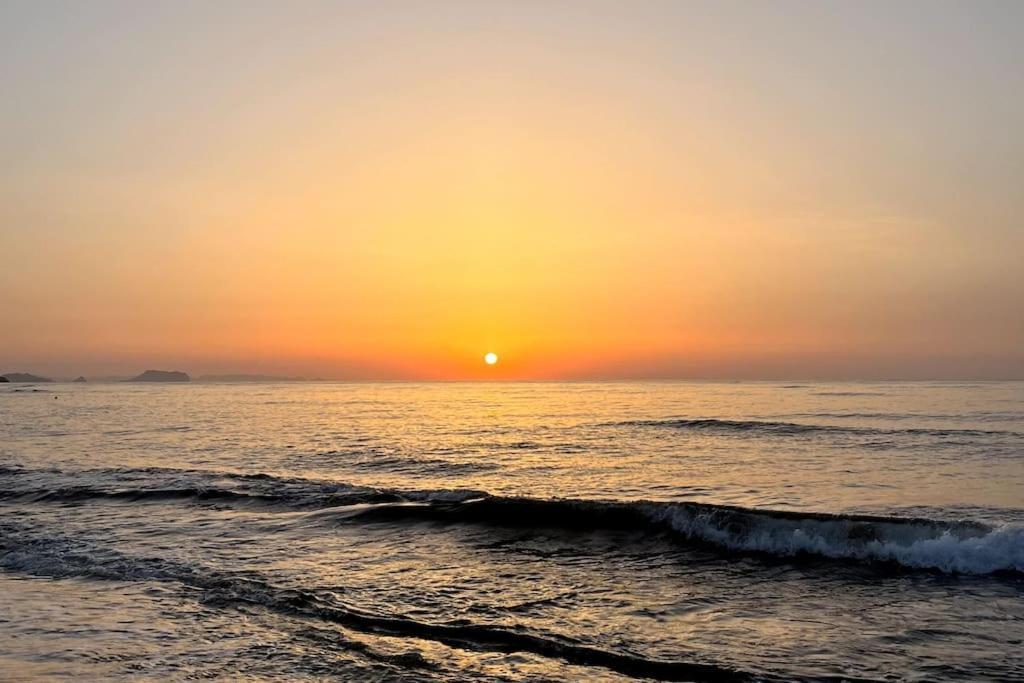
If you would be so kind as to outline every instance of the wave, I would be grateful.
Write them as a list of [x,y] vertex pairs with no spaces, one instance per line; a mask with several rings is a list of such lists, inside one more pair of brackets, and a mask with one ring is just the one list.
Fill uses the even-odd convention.
[[948,573],[987,574],[1002,572],[1024,572],[1024,526],[993,527],[975,522],[941,522],[932,520],[834,515],[783,514],[728,508],[699,509],[691,505],[676,506],[661,506],[649,511],[651,518],[667,524],[677,533],[734,550],[763,552],[783,556],[808,554],[837,559],[893,563],[908,568],[937,570]]
[[487,472],[500,469],[500,465],[482,461],[456,460],[422,457],[411,457],[371,448],[348,451],[339,450],[322,452],[310,455],[298,454],[293,458],[307,466],[313,463],[323,463],[327,465],[336,466],[341,463],[355,469],[369,471],[379,471],[426,476],[437,475],[449,476]]
[[[487,495],[479,491],[455,489],[451,490],[393,491],[340,484],[334,484],[323,487],[315,487],[307,491],[296,491],[294,486],[286,487],[280,494],[258,490],[242,490],[211,486],[190,486],[134,488],[93,486],[85,485],[48,488],[0,489],[0,501],[27,503],[52,503],[69,504],[95,502],[141,503],[181,502],[264,509],[270,511],[277,509],[294,510],[336,508],[426,501],[455,502]],[[265,479],[254,476],[253,481],[275,482],[271,476]]]
[[49,489],[0,490],[0,500],[24,502],[46,502],[73,503],[97,500],[118,501],[130,503],[143,502],[182,501],[237,504],[267,507],[281,506],[290,508],[313,507],[331,507],[364,504],[375,504],[403,500],[397,495],[379,491],[359,491],[322,495],[304,500],[300,497],[237,491],[227,489],[190,487],[172,488],[119,489],[111,490],[87,486],[74,486]]
[[[332,623],[361,632],[387,636],[417,638],[441,643],[450,647],[506,653],[527,652],[581,666],[598,666],[629,676],[670,681],[704,681],[709,682],[773,680],[767,677],[709,663],[653,659],[629,652],[605,649],[557,634],[540,632],[515,625],[506,626],[462,621],[437,623],[426,622],[403,615],[373,613],[341,602],[335,589],[324,591],[277,587],[255,573],[230,573],[203,566],[161,559],[129,556],[111,549],[90,547],[67,538],[35,537],[21,533],[14,525],[0,523],[0,567],[33,575],[57,578],[80,577],[119,581],[174,581],[202,592],[200,598],[204,604],[240,607],[254,605],[274,612]],[[425,660],[415,655],[411,663],[419,667],[429,666]]]
[[356,514],[365,520],[414,519],[424,521],[536,528],[555,528],[572,531],[627,530],[667,532],[687,540],[705,543],[729,551],[765,553],[780,556],[812,556],[899,565],[908,568],[937,570],[948,573],[987,574],[1002,572],[1024,572],[1024,526],[994,527],[974,521],[952,522],[923,519],[763,510],[690,502],[612,502],[581,500],[538,499],[489,496],[455,503],[385,504],[364,508]]
[[5,488],[0,488],[0,501],[57,503],[181,501],[268,508],[306,509],[415,500],[462,500],[487,494],[472,489],[416,490],[395,491],[329,480],[281,476],[261,472],[252,473],[159,467],[139,468],[107,468],[72,471],[45,469],[0,468],[0,476],[8,477]]
[[899,421],[914,420],[978,421],[983,422],[1024,422],[1024,413],[1004,413],[982,412],[962,414],[934,414],[879,412],[808,412],[806,413],[792,413],[784,417],[809,418],[844,419],[870,419]]
[[751,433],[770,435],[800,435],[820,433],[837,433],[867,435],[912,435],[951,436],[1024,436],[1017,432],[996,430],[934,428],[882,428],[796,423],[780,421],[736,420],[709,418],[667,418],[663,419],[630,420],[608,423],[600,426],[647,427],[736,434]]
[[[679,540],[706,544],[728,552],[763,553],[779,556],[803,556],[893,564],[908,568],[967,574],[1024,573],[1024,525],[996,526],[973,521],[949,521],[920,518],[766,510],[707,503],[534,498],[490,495],[486,492],[467,489],[410,490],[382,489],[332,482],[258,474],[239,474],[153,468],[145,470],[102,470],[76,474],[96,481],[90,485],[0,489],[0,500],[8,502],[82,504],[92,501],[125,503],[172,502],[294,510],[312,510],[339,523],[433,523],[558,530],[569,532],[629,531],[668,535]],[[140,475],[155,478],[154,486],[138,486]],[[103,485],[104,476],[115,480]]]

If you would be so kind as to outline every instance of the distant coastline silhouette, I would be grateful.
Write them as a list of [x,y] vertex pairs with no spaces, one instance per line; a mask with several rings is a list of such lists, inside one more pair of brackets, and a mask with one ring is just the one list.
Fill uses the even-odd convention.
[[169,371],[149,369],[138,375],[126,381],[129,382],[190,382],[191,380],[187,373],[179,371]]
[[49,378],[35,375],[28,373],[21,373],[14,372],[3,375],[4,380],[13,383],[41,383],[52,382],[53,380]]

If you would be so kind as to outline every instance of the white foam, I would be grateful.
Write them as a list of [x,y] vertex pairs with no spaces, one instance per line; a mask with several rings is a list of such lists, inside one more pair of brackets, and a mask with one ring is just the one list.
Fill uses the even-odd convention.
[[736,550],[757,551],[787,556],[808,553],[834,558],[847,558],[865,561],[892,561],[908,567],[935,569],[950,573],[985,574],[1002,571],[1024,572],[1024,526],[1010,525],[992,528],[974,524],[944,524],[914,521],[867,521],[854,518],[803,518],[781,517],[753,512],[695,510],[689,506],[651,505],[646,511],[654,520],[665,523],[684,535]]

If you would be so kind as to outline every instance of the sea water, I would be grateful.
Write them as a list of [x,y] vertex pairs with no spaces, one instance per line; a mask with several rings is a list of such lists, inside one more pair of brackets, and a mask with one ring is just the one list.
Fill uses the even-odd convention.
[[1024,680],[1024,383],[649,383],[529,383],[49,384],[0,386],[0,676],[3,680],[198,678],[385,680]]

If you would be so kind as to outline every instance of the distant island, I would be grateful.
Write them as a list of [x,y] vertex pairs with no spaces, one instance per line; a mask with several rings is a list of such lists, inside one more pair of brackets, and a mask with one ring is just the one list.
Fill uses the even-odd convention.
[[5,380],[14,383],[35,383],[52,382],[52,379],[34,375],[27,373],[8,373],[3,376]]
[[186,373],[178,371],[170,371],[154,370],[150,369],[126,381],[131,382],[190,382],[190,378]]
[[66,377],[53,379],[28,373],[14,372],[0,375],[0,383],[38,383],[61,382],[85,383],[90,381],[102,383],[107,382],[177,382],[220,383],[263,383],[310,382],[325,381],[321,379],[298,376],[287,376],[239,373],[233,374],[215,374],[201,375],[193,380],[186,372],[149,369],[133,377],[117,376],[95,376],[90,379],[81,375],[72,380]]

